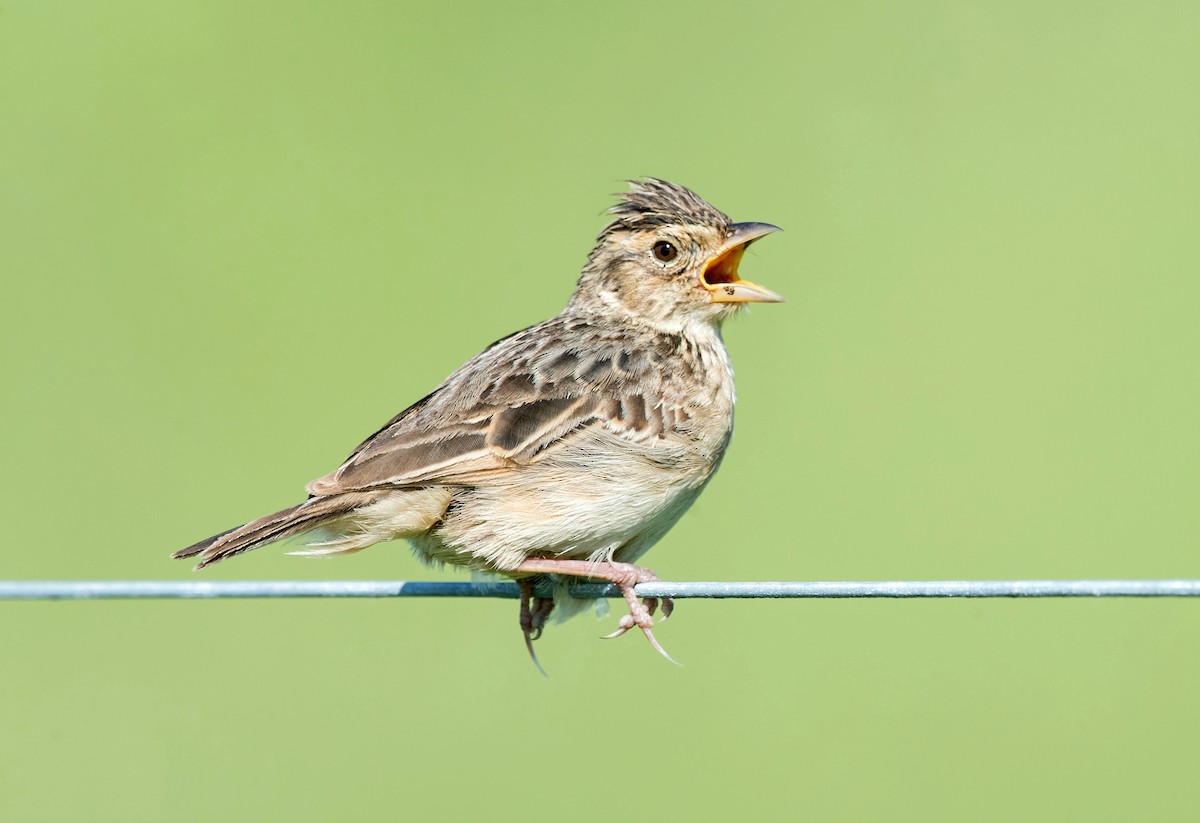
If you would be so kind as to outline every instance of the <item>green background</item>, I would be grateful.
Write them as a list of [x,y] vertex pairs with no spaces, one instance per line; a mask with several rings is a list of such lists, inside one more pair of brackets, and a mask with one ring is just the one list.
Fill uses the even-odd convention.
[[[334,467],[360,439],[492,340],[558,312],[622,179],[647,173],[688,184],[735,218],[783,225],[744,262],[743,273],[789,297],[727,324],[739,385],[738,433],[724,467],[691,513],[645,560],[667,580],[1199,577],[1200,280],[1200,7],[1195,2],[1003,3],[660,4],[4,3],[0,9],[0,269],[3,277],[2,578],[195,579],[170,550],[300,499],[304,483]],[[801,815],[808,819],[1161,819],[1194,813],[1200,603],[1179,601],[683,602],[658,637],[686,667],[667,665],[639,637],[597,642],[613,624],[584,617],[550,629],[538,648],[551,677],[538,677],[522,648],[512,601],[0,603],[0,816],[5,820],[379,820],[461,815],[491,819],[706,819]],[[203,573],[206,579],[464,579],[424,569],[396,543],[341,560],[302,560],[271,547]]]

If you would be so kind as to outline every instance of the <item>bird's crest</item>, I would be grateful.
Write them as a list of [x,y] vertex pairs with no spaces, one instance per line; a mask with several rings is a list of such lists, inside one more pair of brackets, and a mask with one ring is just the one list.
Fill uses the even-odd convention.
[[731,223],[730,218],[689,189],[660,179],[647,177],[639,180],[630,180],[631,190],[617,195],[621,200],[608,210],[615,218],[603,231],[601,236],[620,230],[632,230],[649,229],[669,224],[684,223],[707,225],[723,229]]

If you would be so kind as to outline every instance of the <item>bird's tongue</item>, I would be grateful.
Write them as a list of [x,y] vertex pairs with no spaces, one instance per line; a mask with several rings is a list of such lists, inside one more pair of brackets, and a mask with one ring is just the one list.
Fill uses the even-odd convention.
[[707,285],[711,286],[738,282],[740,279],[737,272],[740,261],[746,249],[746,245],[738,245],[730,248],[710,262],[703,272],[703,279]]

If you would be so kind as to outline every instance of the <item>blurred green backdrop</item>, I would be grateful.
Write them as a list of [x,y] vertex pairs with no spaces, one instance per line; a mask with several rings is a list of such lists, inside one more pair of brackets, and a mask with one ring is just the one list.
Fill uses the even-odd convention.
[[[169,551],[290,502],[372,430],[493,339],[559,311],[621,179],[650,173],[689,185],[737,219],[774,221],[788,230],[757,247],[744,272],[790,297],[726,328],[739,379],[738,434],[725,466],[692,513],[645,560],[667,579],[869,579],[1198,576],[1200,210],[1200,7],[1195,2],[909,3],[501,5],[357,3],[5,2],[0,10],[0,268],[4,275],[3,578],[190,578]],[[658,636],[686,668],[664,664],[640,638],[598,643],[611,624],[582,618],[549,631],[538,647],[551,678],[539,678],[523,652],[512,602],[0,603],[0,816],[5,820],[374,820],[439,816],[723,819],[796,814],[812,819],[1159,819],[1191,813],[1198,720],[1200,604],[1192,602],[684,602]],[[436,578],[396,543],[347,559],[312,562],[267,549],[206,572],[208,578]]]

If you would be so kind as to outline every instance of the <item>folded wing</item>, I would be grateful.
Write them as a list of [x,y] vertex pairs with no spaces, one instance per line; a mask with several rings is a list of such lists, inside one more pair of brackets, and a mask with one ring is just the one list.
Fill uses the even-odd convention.
[[652,441],[676,421],[666,419],[663,409],[645,401],[645,379],[633,368],[641,362],[636,354],[617,348],[606,355],[604,345],[592,345],[588,354],[553,350],[553,336],[533,328],[499,342],[456,372],[437,390],[399,415],[357,448],[337,470],[308,484],[309,493],[320,496],[380,488],[402,488],[438,483],[469,483],[488,474],[538,460],[596,425],[636,441]]

